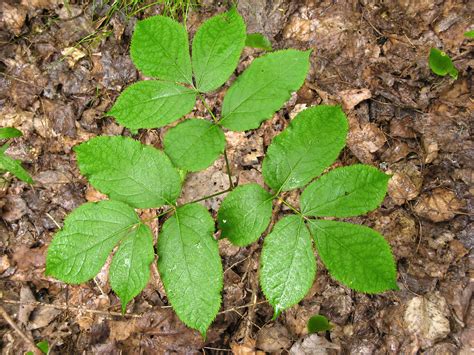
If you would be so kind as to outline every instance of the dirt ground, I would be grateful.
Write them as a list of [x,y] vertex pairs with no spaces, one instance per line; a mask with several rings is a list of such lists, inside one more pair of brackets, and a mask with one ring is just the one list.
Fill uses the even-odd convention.
[[[237,183],[256,182],[262,184],[261,163],[267,146],[300,109],[321,103],[341,103],[351,123],[348,144],[337,164],[368,163],[393,175],[383,207],[366,216],[349,220],[376,228],[391,243],[398,267],[398,283],[401,290],[373,296],[357,293],[332,280],[319,261],[317,279],[306,298],[274,321],[256,280],[262,240],[246,248],[236,248],[224,239],[219,242],[225,274],[222,309],[204,341],[198,333],[185,327],[170,309],[155,266],[148,286],[128,307],[127,315],[121,316],[119,302],[108,286],[106,268],[91,282],[73,287],[44,276],[46,248],[67,214],[82,203],[103,198],[78,172],[72,146],[97,135],[132,135],[104,114],[123,88],[141,78],[129,58],[129,44],[136,17],[128,19],[120,12],[104,23],[108,7],[100,2],[71,2],[67,8],[61,0],[4,0],[0,5],[0,127],[13,126],[23,131],[24,137],[15,139],[7,154],[23,161],[36,183],[31,186],[10,177],[0,179],[0,304],[27,337],[48,341],[52,353],[215,353],[232,351],[240,355],[259,351],[298,354],[362,353],[367,354],[466,354],[474,352],[474,309],[472,305],[472,249],[474,245],[472,214],[474,167],[472,138],[474,42],[462,36],[473,24],[474,2],[465,1],[405,1],[292,1],[240,0],[238,7],[247,24],[249,33],[261,32],[271,40],[275,48],[312,49],[310,73],[304,85],[277,114],[255,131],[244,133],[226,132],[233,176]],[[190,200],[228,188],[224,159],[220,159],[204,172],[192,174],[185,185],[183,200]],[[452,57],[460,75],[457,81],[432,74],[426,59],[431,46],[443,49]],[[29,346],[6,321],[0,318],[0,345],[3,354],[20,354]],[[206,0],[189,14],[186,25],[192,34],[204,19],[228,8],[227,2]],[[327,316],[335,327],[327,334],[307,335],[307,318],[318,313]],[[160,148],[163,130],[141,130],[135,138]],[[237,75],[262,51],[246,48]],[[219,114],[224,91],[208,96],[208,104]],[[215,216],[223,195],[204,202]],[[140,19],[160,12],[160,6],[153,6],[138,15]],[[205,108],[199,103],[188,117],[205,115]],[[98,28],[110,31],[82,41]],[[297,191],[287,197],[297,205]],[[280,206],[278,217],[289,212]]]

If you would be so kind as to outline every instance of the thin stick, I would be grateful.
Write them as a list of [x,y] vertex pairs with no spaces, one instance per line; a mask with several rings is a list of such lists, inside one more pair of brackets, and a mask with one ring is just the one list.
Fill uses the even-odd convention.
[[42,351],[38,348],[37,347],[33,340],[29,338],[13,320],[2,306],[0,306],[0,314],[6,321],[23,339],[30,347],[32,351],[36,354],[42,354]]
[[268,303],[268,301],[264,300],[266,301],[255,302],[257,303],[252,303],[240,306],[233,307],[229,309],[220,312],[217,314],[224,314],[229,312],[233,312],[233,311],[238,309],[247,308],[261,304]]
[[[63,305],[42,303],[40,302],[24,302],[12,300],[5,300],[1,299],[0,302],[7,304],[18,304],[23,306],[28,305],[39,307],[46,307],[58,309],[63,310],[79,311],[90,313],[103,315],[108,316],[117,316],[122,317],[139,318],[143,316],[139,314],[123,314],[119,312],[109,311],[103,311],[85,308],[83,307],[78,307]],[[169,307],[167,306],[161,306],[164,307]]]

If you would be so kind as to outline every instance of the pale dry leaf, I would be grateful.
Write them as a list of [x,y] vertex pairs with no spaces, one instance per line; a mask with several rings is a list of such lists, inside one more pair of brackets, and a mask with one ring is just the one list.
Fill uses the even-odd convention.
[[415,297],[409,301],[404,315],[404,319],[408,332],[418,339],[420,341],[423,348],[429,347],[435,342],[444,338],[450,333],[449,314],[449,310],[445,299],[437,293],[431,293],[424,297],[420,296]]
[[360,89],[352,89],[340,91],[338,94],[342,101],[343,107],[346,112],[351,110],[360,103],[372,97],[370,90],[366,88]]
[[311,334],[303,339],[303,341],[298,342],[294,344],[291,348],[289,352],[290,355],[325,355],[329,353],[328,349],[339,351],[341,350],[339,345],[330,342],[323,337],[316,334]]

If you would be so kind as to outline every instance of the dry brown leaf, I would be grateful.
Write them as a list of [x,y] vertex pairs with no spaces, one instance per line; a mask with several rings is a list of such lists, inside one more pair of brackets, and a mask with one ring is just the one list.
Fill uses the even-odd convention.
[[451,220],[464,206],[463,201],[458,200],[454,192],[443,188],[437,188],[422,195],[418,201],[414,208],[415,212],[421,217],[425,218],[434,222],[441,222]]

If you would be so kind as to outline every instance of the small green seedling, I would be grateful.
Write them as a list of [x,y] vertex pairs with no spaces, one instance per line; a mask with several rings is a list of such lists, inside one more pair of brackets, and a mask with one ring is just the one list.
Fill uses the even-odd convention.
[[[30,184],[33,184],[33,180],[28,172],[21,166],[21,161],[12,159],[7,155],[5,153],[9,146],[9,142],[0,147],[0,173],[4,171],[8,171],[9,172],[21,180]],[[0,139],[7,139],[14,138],[22,136],[22,132],[17,129],[10,127],[6,127],[4,128],[0,128]]]
[[444,52],[440,50],[435,48],[431,48],[429,58],[429,65],[432,71],[436,74],[440,76],[444,76],[448,74],[454,79],[456,80],[458,76],[458,71],[455,67],[450,57]]
[[308,333],[313,334],[311,333],[323,332],[328,331],[332,329],[332,327],[328,320],[325,316],[321,315],[316,315],[311,317],[308,321],[307,325]]
[[[41,341],[36,344],[36,345],[39,350],[44,354],[48,354],[49,350],[49,345],[47,341]],[[25,353],[27,354],[25,355],[31,355],[35,354],[31,351],[29,351]]]
[[[198,96],[207,110],[210,117],[184,119],[166,132],[163,142],[163,151],[128,137],[96,137],[75,147],[79,169],[96,189],[108,196],[109,200],[81,205],[70,214],[48,248],[46,274],[72,284],[79,284],[92,279],[102,268],[111,252],[115,250],[109,269],[110,285],[121,301],[122,309],[148,284],[156,247],[159,273],[170,303],[181,320],[204,335],[220,309],[223,284],[223,268],[215,236],[215,222],[208,210],[196,202],[228,192],[218,212],[218,224],[222,236],[237,246],[246,246],[257,241],[270,225],[274,200],[288,205],[294,213],[282,218],[265,238],[260,263],[260,284],[276,315],[300,301],[311,287],[317,271],[313,245],[333,277],[349,287],[362,292],[375,293],[397,288],[395,264],[388,245],[381,235],[367,227],[324,218],[328,216],[342,218],[364,214],[378,207],[386,194],[389,176],[370,166],[360,165],[337,168],[314,180],[332,165],[345,145],[348,128],[346,116],[339,106],[316,106],[299,113],[285,130],[273,139],[263,163],[263,177],[268,189],[256,184],[247,184],[234,187],[225,149],[226,145],[224,130],[245,131],[257,128],[274,114],[303,84],[308,72],[310,52],[291,49],[274,51],[255,59],[227,90],[219,116],[209,108],[203,96],[221,87],[234,72],[247,39],[245,22],[235,8],[205,21],[194,35],[190,56],[188,36],[183,26],[167,17],[157,16],[137,22],[131,45],[131,56],[137,69],[154,80],[139,81],[125,89],[109,112],[120,123],[131,130],[163,127],[181,118],[192,110]],[[206,169],[223,153],[225,158],[230,188],[185,204],[177,204],[187,173]],[[164,220],[154,249],[152,231],[134,209],[159,208],[169,206],[155,216]],[[304,189],[299,210],[285,201],[285,191]]]
[[272,49],[272,45],[268,38],[267,38],[263,35],[259,33],[254,33],[252,34],[248,34],[246,38],[246,46],[249,47],[260,49],[262,49],[266,51],[271,51]]
[[471,30],[464,33],[465,38],[466,37],[471,39],[474,38],[474,30]]

